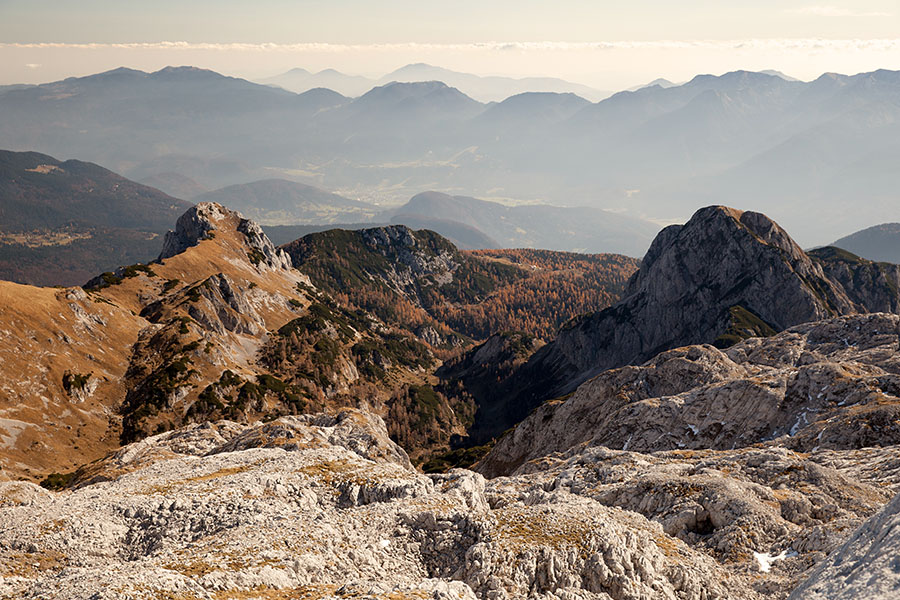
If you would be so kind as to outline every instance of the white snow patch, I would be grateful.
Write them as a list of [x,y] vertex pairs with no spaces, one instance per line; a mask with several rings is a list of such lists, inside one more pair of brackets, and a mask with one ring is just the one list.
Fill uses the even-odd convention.
[[798,417],[795,423],[792,427],[789,433],[790,436],[794,436],[801,428],[803,426],[809,424],[807,415],[808,411],[804,410]]
[[786,549],[777,555],[773,556],[768,553],[760,553],[754,552],[754,557],[758,563],[760,571],[766,573],[770,572],[772,564],[778,561],[793,557],[798,556],[797,552],[793,550],[788,550]]

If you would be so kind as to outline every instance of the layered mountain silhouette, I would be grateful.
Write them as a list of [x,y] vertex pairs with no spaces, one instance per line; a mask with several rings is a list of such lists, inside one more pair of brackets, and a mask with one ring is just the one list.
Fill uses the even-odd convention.
[[[42,85],[8,89],[0,93],[0,134],[8,148],[83,157],[139,180],[175,172],[209,189],[275,177],[291,179],[299,173],[304,182],[354,197],[376,198],[382,204],[399,204],[424,189],[442,189],[454,194],[611,209],[664,222],[683,221],[698,207],[724,199],[778,217],[805,247],[828,242],[853,229],[895,217],[897,178],[898,73],[884,70],[852,75],[827,74],[811,82],[792,81],[776,74],[739,71],[718,76],[700,75],[681,85],[654,85],[590,103],[568,94],[527,92],[490,105],[477,101],[447,82],[383,82],[354,99],[320,88],[298,94],[197,69],[167,68],[152,74],[124,69]],[[851,212],[845,210],[849,198],[867,198]]]
[[350,97],[360,96],[374,87],[393,82],[403,82],[410,83],[432,81],[441,81],[460,90],[467,95],[482,102],[498,102],[520,93],[535,92],[575,93],[596,102],[609,94],[586,86],[550,77],[515,78],[494,76],[480,76],[451,70],[422,63],[417,63],[404,66],[377,79],[344,74],[331,68],[314,73],[301,68],[292,69],[279,75],[259,80],[265,84],[274,85],[299,93],[316,88],[328,88]]
[[586,252],[610,251],[638,257],[643,255],[657,229],[652,223],[619,214],[588,207],[560,207],[545,205],[504,206],[498,203],[462,196],[453,196],[438,192],[424,192],[415,196],[407,203],[394,211],[391,221],[413,225],[415,218],[439,219],[461,223],[479,230],[497,243],[497,247],[517,248],[521,247]]
[[310,90],[323,88],[332,90],[349,97],[356,97],[362,95],[376,85],[375,80],[370,78],[345,74],[333,69],[325,69],[314,73],[302,68],[295,68],[278,75],[258,80],[261,83],[276,86],[298,93],[302,93]]

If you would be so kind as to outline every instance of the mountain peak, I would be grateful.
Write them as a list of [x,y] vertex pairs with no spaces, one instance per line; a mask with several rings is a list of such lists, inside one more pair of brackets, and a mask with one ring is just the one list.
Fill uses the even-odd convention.
[[248,255],[257,268],[291,269],[290,258],[282,251],[276,249],[258,224],[243,217],[240,213],[228,209],[220,204],[212,202],[202,202],[187,210],[176,222],[176,229],[167,233],[164,242],[163,248],[157,260],[159,262],[177,255],[192,247],[197,246],[201,241],[214,238],[217,232],[243,234],[242,244],[249,248]]
[[557,338],[535,354],[498,394],[513,422],[543,401],[570,392],[581,383],[607,369],[641,363],[666,350],[690,344],[712,343],[723,348],[745,337],[768,335],[798,324],[867,311],[897,311],[896,273],[879,275],[870,263],[842,264],[805,254],[783,229],[763,214],[721,206],[710,206],[698,210],[686,224],[667,227],[656,236],[639,269],[629,281],[621,302],[601,312],[576,318],[562,328]]
[[[725,310],[736,305],[744,306],[778,329],[802,322],[821,319],[835,311],[842,313],[852,312],[852,304],[824,282],[820,289],[812,290],[806,282],[821,280],[823,275],[784,230],[764,214],[717,205],[699,209],[685,225],[666,228],[654,241],[639,271],[629,284],[626,296],[663,294],[655,301],[666,302],[675,297],[683,300],[694,295],[701,304],[725,302],[717,310]],[[792,289],[796,296],[789,305],[782,305],[783,298],[772,298],[771,290],[759,284],[768,272],[777,272],[775,278]],[[661,335],[658,344],[667,345]],[[663,292],[664,281],[669,289]],[[714,337],[698,341],[713,341]]]
[[214,71],[193,66],[168,66],[150,74],[150,77],[169,79],[229,79],[229,77]]
[[688,236],[697,242],[696,246],[687,250],[694,250],[711,245],[717,247],[734,240],[733,236],[737,228],[745,230],[751,234],[753,239],[746,243],[759,242],[777,248],[796,260],[802,254],[802,250],[779,225],[762,213],[741,210],[722,205],[713,205],[699,209],[685,225],[675,225],[667,227],[654,240],[643,261],[643,266],[649,268],[680,236]]
[[162,250],[157,260],[159,262],[183,252],[190,247],[196,246],[200,241],[211,238],[209,233],[232,216],[239,215],[216,203],[202,202],[187,210],[177,221],[175,230],[166,234]]

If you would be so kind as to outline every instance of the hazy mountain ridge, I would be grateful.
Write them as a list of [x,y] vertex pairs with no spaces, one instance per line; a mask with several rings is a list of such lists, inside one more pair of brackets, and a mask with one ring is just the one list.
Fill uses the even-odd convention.
[[[499,203],[463,196],[453,196],[440,192],[429,191],[415,195],[405,205],[376,214],[372,223],[335,221],[334,228],[357,230],[384,225],[387,221],[417,229],[432,230],[451,240],[459,249],[531,248],[583,253],[616,253],[639,257],[645,252],[653,236],[660,229],[655,224],[608,211],[589,207],[558,207],[546,205],[507,206]],[[269,224],[266,229],[283,244],[309,233],[330,229],[327,225],[313,225],[290,227]]]
[[[900,153],[895,129],[900,121],[898,73],[882,70],[850,76],[827,74],[811,82],[790,81],[776,75],[738,71],[720,76],[700,75],[680,86],[643,88],[576,109],[580,101],[563,94],[533,92],[494,106],[476,102],[455,88],[435,82],[387,83],[354,100],[319,89],[299,94],[182,67],[148,74],[126,70],[9,91],[0,96],[0,108],[11,117],[0,124],[0,132],[10,146],[85,157],[140,179],[166,172],[182,173],[209,188],[280,176],[382,203],[398,203],[425,189],[443,189],[452,193],[609,208],[659,220],[683,220],[698,207],[724,198],[777,216],[806,246],[835,238],[849,226],[862,226],[895,212],[896,170],[891,167]],[[848,215],[844,209],[847,199],[864,194],[871,200]]]
[[498,203],[462,196],[456,196],[432,191],[418,194],[397,210],[394,219],[402,219],[406,214],[460,222],[480,230],[498,242],[499,247],[516,248],[520,247],[583,252],[612,252],[641,257],[658,228],[653,224],[623,215],[587,207],[559,207],[544,205],[505,206]]
[[895,263],[900,263],[900,223],[884,223],[854,233],[837,240],[830,245],[844,249],[871,260]]
[[302,68],[292,69],[282,74],[260,80],[260,82],[281,87],[299,93],[318,87],[330,88],[350,97],[360,96],[374,87],[392,82],[403,82],[410,83],[439,80],[459,89],[469,96],[483,102],[498,102],[515,95],[525,92],[575,93],[595,101],[610,94],[586,86],[550,77],[535,77],[517,78],[494,76],[480,76],[451,70],[422,63],[404,66],[379,78],[348,75],[329,68],[313,74]]
[[33,152],[23,153],[0,151],[0,278],[19,282],[48,285],[61,284],[80,284],[100,271],[110,270],[121,265],[150,260],[157,253],[161,237],[189,204],[152,188],[135,183],[95,164],[75,160],[61,161],[49,156]]

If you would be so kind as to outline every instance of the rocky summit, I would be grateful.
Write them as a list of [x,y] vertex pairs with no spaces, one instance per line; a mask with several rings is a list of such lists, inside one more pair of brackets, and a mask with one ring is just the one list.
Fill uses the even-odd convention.
[[542,402],[572,392],[580,383],[608,369],[641,363],[666,350],[689,344],[710,343],[723,348],[747,337],[771,335],[795,325],[836,316],[879,311],[897,311],[900,273],[895,266],[886,266],[861,259],[851,260],[825,252],[811,255],[804,252],[785,231],[765,215],[713,205],[698,211],[686,224],[667,227],[655,238],[638,271],[630,279],[620,302],[607,309],[572,320],[561,329],[556,339],[541,349],[483,402],[495,416],[486,425],[482,438],[498,434],[521,419]]

